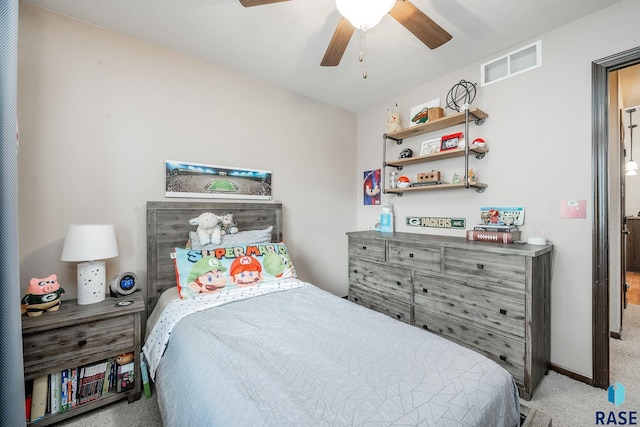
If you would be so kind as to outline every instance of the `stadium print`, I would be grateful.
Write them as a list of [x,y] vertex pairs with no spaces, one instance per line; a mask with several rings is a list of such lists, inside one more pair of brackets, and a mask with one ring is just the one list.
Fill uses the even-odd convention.
[[228,198],[270,199],[272,194],[271,183],[271,171],[258,170],[172,161],[166,161],[166,182],[165,197]]

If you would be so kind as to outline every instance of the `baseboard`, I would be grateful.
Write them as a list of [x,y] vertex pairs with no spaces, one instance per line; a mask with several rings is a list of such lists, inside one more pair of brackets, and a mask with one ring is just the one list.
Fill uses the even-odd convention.
[[568,377],[574,380],[590,385],[592,385],[592,379],[583,375],[577,373],[551,363],[550,365],[550,369],[560,374]]
[[616,339],[621,339],[621,334],[618,332],[616,332],[610,331],[610,337]]

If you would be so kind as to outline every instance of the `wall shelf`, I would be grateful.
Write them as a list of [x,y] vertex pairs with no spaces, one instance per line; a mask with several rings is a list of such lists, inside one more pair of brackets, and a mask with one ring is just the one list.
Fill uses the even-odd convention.
[[459,183],[455,184],[447,183],[428,185],[404,188],[386,189],[386,193],[391,193],[401,195],[406,192],[421,191],[450,190],[455,189],[474,188],[478,192],[483,192],[487,185],[482,183],[477,182],[474,184],[469,184],[469,187],[466,187],[465,183]]
[[[466,119],[465,112],[460,112],[430,121],[426,123],[407,128],[393,133],[386,134],[387,138],[392,139],[400,143],[403,139],[417,136],[465,123]],[[476,125],[481,125],[488,116],[488,114],[478,108],[469,109],[469,115],[473,117],[475,120]]]
[[[384,194],[389,193],[401,196],[406,192],[443,190],[467,188],[473,188],[480,193],[487,189],[487,184],[469,181],[466,175],[469,164],[469,156],[473,155],[478,159],[482,159],[489,150],[484,147],[469,146],[471,139],[468,132],[469,122],[473,120],[476,125],[482,125],[489,115],[478,108],[473,108],[457,113],[404,129],[393,133],[383,134],[383,165],[381,181]],[[402,188],[386,188],[385,183],[386,167],[395,167],[399,172],[404,166],[442,160],[463,157],[465,162],[465,177],[461,183],[444,183],[428,185],[424,185]],[[464,136],[467,142],[464,148],[458,148],[441,151],[431,154],[395,159],[387,161],[386,156],[387,141],[390,139],[401,145],[405,139],[452,127],[461,124],[465,125]]]
[[[437,161],[452,158],[462,157],[466,154],[464,148],[457,148],[459,149],[448,150],[437,153],[420,156],[414,156],[414,157],[392,160],[385,163],[386,166],[395,167],[401,170],[402,167],[413,164],[422,163],[433,161]],[[474,154],[477,159],[482,159],[489,150],[485,147],[470,147],[470,151]]]

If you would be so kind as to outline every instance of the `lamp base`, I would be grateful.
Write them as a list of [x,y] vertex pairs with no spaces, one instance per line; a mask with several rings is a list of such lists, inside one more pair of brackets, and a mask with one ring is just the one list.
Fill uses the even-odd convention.
[[105,299],[106,280],[105,263],[102,261],[91,261],[78,264],[77,269],[77,303],[80,305],[86,305],[99,302]]

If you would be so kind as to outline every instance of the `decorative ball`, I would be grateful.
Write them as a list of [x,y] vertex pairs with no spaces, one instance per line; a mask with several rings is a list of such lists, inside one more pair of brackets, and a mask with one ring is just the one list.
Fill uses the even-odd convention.
[[406,176],[399,176],[397,182],[397,186],[400,188],[406,188],[410,186],[410,179]]
[[477,138],[473,141],[472,145],[479,147],[485,147],[486,144],[484,139],[482,138]]

